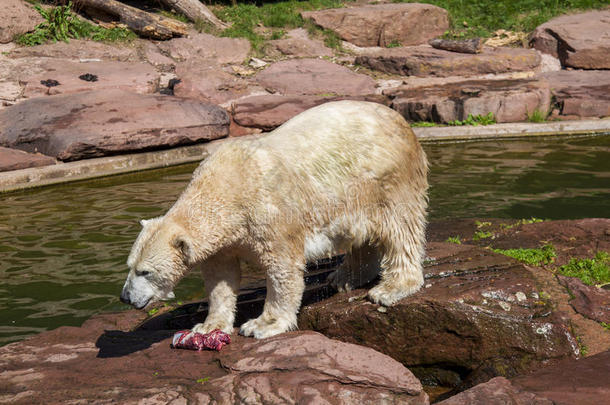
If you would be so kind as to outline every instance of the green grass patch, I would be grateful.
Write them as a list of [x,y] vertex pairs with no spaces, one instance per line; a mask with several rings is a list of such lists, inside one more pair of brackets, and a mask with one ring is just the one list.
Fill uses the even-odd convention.
[[394,48],[402,46],[400,42],[396,40],[394,40],[392,41],[385,46],[388,48]]
[[466,120],[461,121],[459,120],[449,121],[447,124],[450,126],[461,126],[470,125],[474,126],[483,125],[488,125],[495,124],[496,120],[494,114],[490,112],[485,115],[475,115],[469,114]]
[[410,126],[413,127],[432,127],[439,126],[439,124],[434,122],[424,121],[416,121],[418,122],[414,122],[410,123]]
[[605,329],[608,331],[610,331],[610,323],[600,322],[600,325]]
[[457,236],[450,237],[445,241],[449,243],[460,244],[462,243],[459,235]]
[[541,110],[535,109],[532,113],[528,113],[528,122],[535,123],[539,123],[546,122],[547,116],[547,114],[540,111]]
[[538,218],[532,217],[529,219],[522,219],[512,224],[503,224],[505,223],[500,224],[500,228],[507,230],[515,227],[521,225],[544,222],[546,220]]
[[484,231],[480,231],[480,230],[475,232],[472,239],[473,241],[477,241],[483,239],[489,238],[493,236],[492,232]]
[[510,249],[506,250],[500,249],[493,249],[494,252],[502,254],[516,259],[524,263],[537,266],[542,265],[547,265],[553,263],[556,257],[556,253],[554,247],[549,244],[537,249]]
[[125,28],[118,27],[109,29],[94,25],[81,19],[71,11],[72,2],[68,4],[47,9],[42,8],[39,4],[34,6],[45,20],[36,26],[33,32],[21,35],[16,38],[16,42],[25,46],[33,46],[51,42],[63,41],[67,42],[71,39],[91,39],[95,41],[105,41],[109,42],[134,40],[136,36],[133,32]]
[[259,49],[266,39],[270,39],[260,33],[260,27],[279,28],[291,29],[305,26],[305,22],[300,15],[300,11],[306,11],[330,8],[338,8],[343,7],[345,1],[335,0],[319,0],[299,1],[294,0],[290,1],[283,1],[272,3],[266,3],[259,7],[252,4],[239,4],[217,9],[214,11],[218,18],[226,22],[232,23],[231,27],[223,31],[221,35],[227,37],[234,37],[247,38],[255,49]]
[[[477,37],[491,37],[494,31],[501,29],[516,31],[531,32],[539,25],[556,16],[570,12],[592,9],[601,9],[608,5],[607,0],[522,0],[504,1],[482,0],[418,0],[418,2],[436,5],[445,9],[449,12],[450,20],[450,29],[446,37],[456,39],[463,39]],[[393,0],[397,3],[414,2],[405,0]]]
[[574,258],[570,259],[569,263],[558,268],[558,273],[566,276],[579,278],[584,283],[588,285],[598,285],[605,284],[610,282],[610,255],[608,252],[600,251],[595,254],[594,258],[590,259],[578,259]]

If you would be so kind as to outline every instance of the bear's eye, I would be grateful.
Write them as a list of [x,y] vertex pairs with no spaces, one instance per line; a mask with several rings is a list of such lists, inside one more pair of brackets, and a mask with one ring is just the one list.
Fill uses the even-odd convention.
[[136,271],[136,276],[147,276],[151,273],[148,271]]

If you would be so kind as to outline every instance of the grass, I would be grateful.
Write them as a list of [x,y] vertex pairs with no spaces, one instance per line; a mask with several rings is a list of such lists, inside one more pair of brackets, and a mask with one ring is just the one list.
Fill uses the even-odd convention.
[[[605,8],[608,4],[607,0],[520,0],[504,1],[482,0],[418,0],[418,2],[436,5],[445,9],[449,12],[450,20],[450,30],[444,35],[448,38],[463,39],[477,37],[491,37],[494,31],[501,29],[516,31],[531,32],[539,25],[556,16],[575,11]],[[403,0],[393,0],[397,3],[412,2]]]
[[541,110],[535,109],[532,113],[528,113],[528,122],[535,123],[539,123],[546,122],[547,116],[547,114],[540,111]]
[[411,128],[412,127],[433,127],[438,126],[440,125],[434,122],[424,121],[417,121],[410,123]]
[[451,243],[457,244],[461,244],[462,243],[459,234],[458,236],[450,237],[446,240],[446,242]]
[[515,227],[521,225],[544,222],[546,220],[538,218],[532,217],[529,219],[522,219],[513,224],[500,224],[500,228],[507,230]]
[[252,4],[239,4],[222,8],[215,9],[215,14],[223,21],[232,23],[231,27],[223,31],[221,35],[227,37],[237,37],[249,39],[254,49],[259,49],[268,38],[262,33],[260,27],[268,27],[272,30],[282,28],[297,28],[305,26],[305,22],[300,15],[301,11],[317,10],[328,8],[338,8],[343,7],[345,1],[335,0],[319,0],[299,1],[293,0],[291,1],[283,1],[272,3],[266,3],[259,7]]
[[600,322],[600,325],[605,329],[608,331],[610,331],[610,323]]
[[484,231],[480,231],[480,230],[475,232],[472,239],[473,241],[477,241],[483,239],[489,238],[493,236],[492,232]]
[[588,285],[602,285],[610,282],[610,255],[608,252],[600,251],[595,254],[594,258],[590,259],[581,259],[571,258],[568,264],[561,266],[557,269],[558,273],[566,276],[579,278],[584,283]]
[[524,263],[537,266],[546,265],[553,263],[556,257],[556,253],[554,247],[549,244],[537,249],[523,249],[525,248],[504,250],[502,249],[493,249],[494,252],[502,254],[516,259]]
[[29,46],[40,45],[49,42],[63,41],[67,42],[71,39],[87,38],[96,41],[105,41],[109,42],[122,41],[128,41],[136,38],[136,35],[131,31],[125,28],[117,27],[109,29],[94,25],[81,19],[71,11],[72,4],[70,1],[68,4],[47,9],[42,8],[39,4],[34,6],[44,19],[44,22],[36,26],[33,32],[21,35],[16,38],[16,42],[22,45]]
[[490,112],[485,115],[475,115],[469,114],[466,120],[461,121],[459,120],[449,121],[447,124],[450,126],[461,126],[470,125],[474,126],[483,125],[488,125],[495,124],[496,122],[494,114]]

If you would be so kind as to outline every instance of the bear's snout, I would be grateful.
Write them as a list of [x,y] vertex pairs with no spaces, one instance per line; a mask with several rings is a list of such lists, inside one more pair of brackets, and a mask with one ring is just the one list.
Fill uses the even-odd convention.
[[120,295],[120,301],[125,304],[132,305],[132,303],[130,299],[129,292],[124,289],[123,289]]

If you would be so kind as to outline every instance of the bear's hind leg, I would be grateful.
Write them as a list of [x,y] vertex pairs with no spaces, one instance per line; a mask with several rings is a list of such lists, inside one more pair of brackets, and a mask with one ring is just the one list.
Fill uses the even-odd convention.
[[267,269],[267,294],[262,314],[258,318],[247,321],[240,327],[240,333],[245,336],[251,336],[260,339],[276,335],[297,328],[297,315],[300,305],[305,285],[303,276],[305,267],[305,260],[303,254],[296,260],[294,253],[284,256],[273,257],[269,260],[263,260]]
[[422,262],[425,250],[425,221],[423,217],[418,221],[413,221],[409,224],[406,220],[401,224],[391,222],[394,217],[390,217],[389,223],[382,227],[383,233],[379,236],[378,243],[382,253],[381,268],[381,280],[378,285],[368,291],[368,296],[371,301],[386,306],[390,306],[402,299],[418,291],[424,282]]
[[237,297],[239,290],[241,273],[238,259],[234,257],[224,257],[220,256],[211,258],[203,265],[202,270],[206,291],[208,291],[208,303],[209,307],[208,314],[204,322],[194,326],[193,331],[200,333],[207,333],[215,329],[219,329],[226,333],[232,333],[235,317]]

